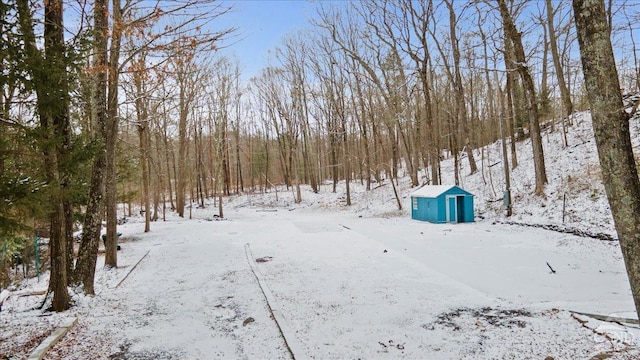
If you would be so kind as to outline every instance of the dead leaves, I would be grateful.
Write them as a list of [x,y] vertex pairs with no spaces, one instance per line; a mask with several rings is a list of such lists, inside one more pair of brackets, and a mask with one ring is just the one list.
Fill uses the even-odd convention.
[[378,344],[386,351],[391,348],[394,348],[398,350],[404,350],[405,348],[405,343],[401,343],[396,344],[393,340],[388,340],[388,342],[383,342],[379,341]]

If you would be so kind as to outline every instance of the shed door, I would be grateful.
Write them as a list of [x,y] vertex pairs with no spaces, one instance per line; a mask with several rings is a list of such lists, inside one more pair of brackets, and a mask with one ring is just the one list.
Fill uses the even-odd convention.
[[465,217],[464,216],[464,201],[465,195],[447,195],[446,198],[446,221],[455,223],[460,222],[464,222]]
[[465,222],[465,214],[464,210],[465,210],[464,204],[465,196],[457,196],[456,201],[457,213],[456,222]]
[[449,222],[457,222],[458,218],[457,213],[458,215],[457,206],[457,201],[456,196],[447,196],[446,199],[446,221]]

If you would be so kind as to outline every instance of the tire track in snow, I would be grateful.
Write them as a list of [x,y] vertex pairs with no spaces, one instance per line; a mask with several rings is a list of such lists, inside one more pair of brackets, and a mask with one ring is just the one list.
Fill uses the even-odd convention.
[[291,355],[294,360],[296,359],[300,360],[308,358],[301,344],[295,336],[284,315],[277,304],[275,298],[268,287],[261,274],[254,263],[254,258],[251,252],[249,243],[245,243],[245,250],[250,267],[258,282],[270,310]]

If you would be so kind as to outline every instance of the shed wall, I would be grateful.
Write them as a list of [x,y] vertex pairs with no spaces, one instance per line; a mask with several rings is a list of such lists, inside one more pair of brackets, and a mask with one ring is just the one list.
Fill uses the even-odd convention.
[[[457,219],[458,222],[474,222],[474,199],[473,195],[458,187],[453,187],[434,198],[417,196],[412,196],[412,218],[417,220],[428,221],[434,223],[447,223],[447,210],[449,210],[450,220],[453,221]],[[461,199],[447,200],[452,197],[461,197]],[[449,209],[447,207],[447,201],[451,201]],[[451,206],[455,206],[456,209],[452,209]]]

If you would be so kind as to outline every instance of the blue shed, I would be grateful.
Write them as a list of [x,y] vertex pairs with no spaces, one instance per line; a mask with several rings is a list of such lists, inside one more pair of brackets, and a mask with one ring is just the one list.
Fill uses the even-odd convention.
[[426,185],[411,194],[412,208],[412,219],[427,221],[434,223],[445,223],[474,222],[474,195],[455,185]]

